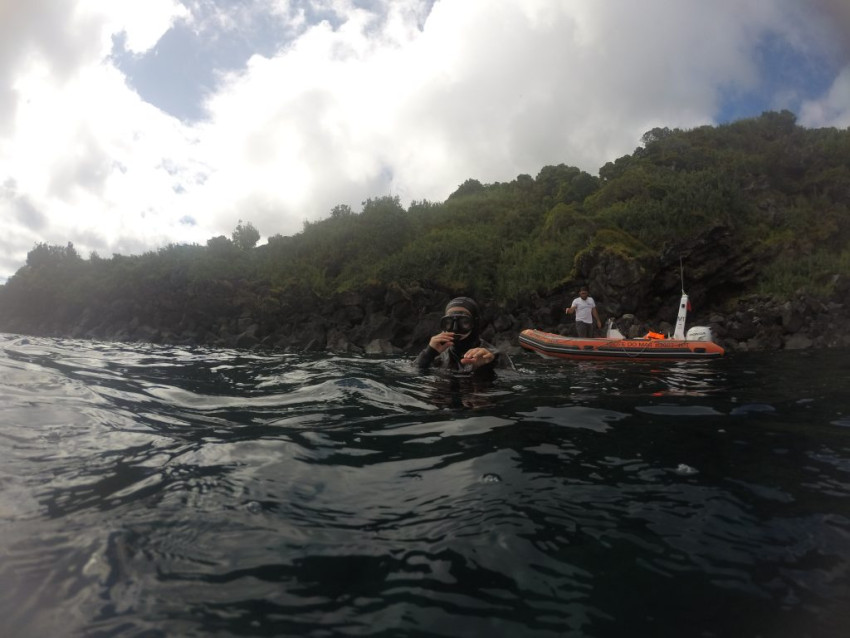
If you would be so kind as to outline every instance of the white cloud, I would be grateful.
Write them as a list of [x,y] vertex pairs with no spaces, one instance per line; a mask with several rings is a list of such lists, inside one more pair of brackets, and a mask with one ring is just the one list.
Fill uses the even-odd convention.
[[827,91],[816,99],[804,100],[799,112],[799,120],[801,124],[810,127],[829,127],[846,128],[850,127],[850,4],[844,0],[815,0],[815,4],[819,10],[818,16],[820,20],[816,24],[820,31],[809,38],[809,42],[819,42],[837,58],[843,59],[845,64],[835,77]]
[[[75,242],[81,253],[152,249],[170,241],[198,241],[232,230],[238,219],[250,220],[265,234],[298,232],[303,220],[324,216],[339,202],[357,208],[365,198],[395,193],[403,199],[442,200],[468,177],[487,182],[512,180],[518,173],[534,174],[547,164],[567,163],[591,171],[635,148],[642,133],[657,125],[688,128],[712,122],[728,97],[764,90],[760,45],[770,33],[811,61],[844,55],[839,0],[818,0],[819,12],[796,0],[730,2],[575,2],[571,0],[437,0],[398,0],[372,3],[382,9],[371,12],[348,1],[253,0],[236,4],[215,0],[82,0],[59,3],[33,0],[0,10],[0,230],[9,256],[0,267],[22,260],[34,241]],[[264,44],[245,66],[221,76],[205,104],[206,119],[185,124],[140,99],[109,58],[114,36],[134,55],[159,55],[158,41],[176,22],[193,27],[198,38],[217,39],[279,33],[280,41]],[[800,105],[801,123],[847,127],[850,81],[846,70],[821,97],[797,87],[769,101]]]
[[846,66],[838,76],[825,96],[818,100],[807,101],[802,104],[799,120],[802,125],[814,127],[827,127],[846,128],[850,127],[850,66]]
[[[757,68],[747,56],[755,31],[771,27],[774,16],[752,12],[751,21],[741,21],[742,12],[723,12],[687,2],[644,13],[623,10],[626,5],[535,2],[466,1],[436,3],[422,32],[399,10],[387,20],[388,27],[376,34],[370,13],[352,10],[342,28],[334,30],[327,24],[315,25],[273,59],[255,57],[244,71],[223,85],[209,105],[211,120],[202,137],[211,147],[220,178],[234,183],[241,203],[253,196],[269,204],[261,210],[243,212],[263,230],[298,230],[280,219],[283,214],[294,219],[326,213],[339,199],[339,186],[364,196],[392,193],[407,198],[443,199],[468,176],[486,181],[509,180],[521,172],[535,173],[547,163],[567,162],[593,172],[603,163],[633,149],[643,132],[656,125],[689,126],[710,122],[724,85],[750,86],[756,82]],[[227,188],[217,179],[218,189],[207,189],[219,201]]]
[[111,51],[111,39],[114,34],[122,34],[126,36],[125,46],[127,50],[137,54],[141,54],[153,48],[162,36],[176,20],[190,18],[190,12],[176,0],[146,0],[142,2],[135,0],[81,0],[77,5],[77,12],[99,22],[101,26],[101,42],[104,56]]
[[[127,87],[125,80],[108,62],[112,33],[126,32],[133,47],[152,46],[180,13],[171,2],[146,3],[145,16],[138,15],[134,2],[82,2],[75,7],[61,4],[68,11],[53,11],[54,3],[35,2],[26,13],[20,6],[11,9],[11,21],[0,21],[2,41],[15,44],[4,48],[0,66],[0,76],[8,98],[0,107],[8,115],[12,130],[0,135],[0,172],[12,186],[0,201],[0,227],[6,237],[15,236],[19,241],[7,243],[6,248],[19,265],[35,241],[55,243],[84,240],[83,251],[135,244],[136,249],[165,243],[183,231],[168,212],[174,205],[173,180],[160,166],[171,154],[186,155],[185,133],[174,120],[143,102]],[[16,232],[24,203],[30,219],[45,219],[37,228]],[[120,8],[131,10],[123,15]]]

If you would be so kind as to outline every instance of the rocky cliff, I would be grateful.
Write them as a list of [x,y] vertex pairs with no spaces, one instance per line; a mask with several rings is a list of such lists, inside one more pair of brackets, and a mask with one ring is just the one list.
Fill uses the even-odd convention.
[[[608,247],[585,251],[577,265],[578,276],[554,289],[496,304],[478,296],[483,313],[484,338],[509,351],[516,351],[518,334],[527,327],[568,335],[574,334],[574,319],[564,313],[582,283],[588,284],[604,321],[610,317],[625,336],[641,336],[650,330],[672,334],[682,287],[681,274],[693,308],[686,325],[708,325],[718,342],[729,351],[850,346],[850,277],[845,273],[834,274],[829,298],[815,296],[802,290],[785,299],[753,294],[756,271],[750,247],[738,245],[725,229],[717,228],[699,239],[656,256],[637,258]],[[176,296],[147,299],[117,299],[101,307],[84,307],[74,315],[58,312],[28,318],[5,312],[2,331],[66,337],[230,347],[373,354],[412,353],[422,348],[436,331],[446,301],[465,292],[419,285],[366,286],[325,299],[303,287],[276,292],[248,282],[228,282],[221,296],[238,301],[217,305],[215,290],[208,291],[206,304],[193,304]]]

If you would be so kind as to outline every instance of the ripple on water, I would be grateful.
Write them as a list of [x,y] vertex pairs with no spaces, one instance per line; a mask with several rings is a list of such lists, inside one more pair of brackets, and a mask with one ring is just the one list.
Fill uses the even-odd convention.
[[850,541],[850,447],[846,442],[841,367],[814,380],[822,367],[806,360],[808,375],[779,376],[795,366],[733,358],[707,366],[621,365],[576,366],[525,359],[520,372],[489,383],[413,373],[402,359],[289,355],[0,337],[0,532],[0,615],[13,635],[350,635],[413,633],[502,636],[614,635],[781,635],[784,626],[823,636],[842,624]]
[[640,405],[635,408],[638,412],[655,415],[664,416],[682,417],[701,416],[719,416],[723,414],[716,409],[708,406],[690,405],[660,405],[640,406]]

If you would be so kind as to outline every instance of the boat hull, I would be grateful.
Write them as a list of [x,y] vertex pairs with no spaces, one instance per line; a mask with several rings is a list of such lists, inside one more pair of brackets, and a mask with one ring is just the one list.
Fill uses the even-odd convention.
[[522,347],[546,357],[579,360],[684,360],[695,359],[702,360],[722,357],[725,353],[722,347],[711,341],[691,341],[683,339],[660,339],[638,338],[634,339],[584,338],[568,337],[527,328],[519,335],[519,342]]

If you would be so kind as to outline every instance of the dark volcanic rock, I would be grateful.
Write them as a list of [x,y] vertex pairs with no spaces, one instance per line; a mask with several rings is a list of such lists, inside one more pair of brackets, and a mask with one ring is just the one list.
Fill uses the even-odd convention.
[[[743,294],[752,285],[754,274],[752,247],[739,245],[724,227],[719,228],[671,247],[660,256],[634,258],[610,248],[591,248],[579,258],[577,280],[562,282],[544,295],[542,290],[497,304],[475,295],[482,309],[482,334],[492,343],[517,350],[519,333],[527,327],[574,336],[575,320],[564,313],[582,283],[588,283],[604,323],[609,317],[624,336],[639,337],[650,331],[670,332],[676,317],[682,287],[681,266],[684,262],[686,286],[694,309],[688,316],[688,326],[710,326],[716,340],[730,351],[824,347],[850,347],[850,276],[840,272],[831,279],[833,295],[826,300],[802,291],[783,299]],[[24,334],[180,344],[199,344],[253,349],[259,347],[292,351],[310,350],[349,353],[416,353],[437,333],[445,304],[459,293],[421,284],[380,286],[373,284],[322,299],[303,285],[276,291],[246,282],[222,283],[222,298],[206,298],[205,304],[158,305],[156,300],[111,300],[102,307],[81,306],[75,310],[24,316],[8,308],[2,308],[0,330]]]

